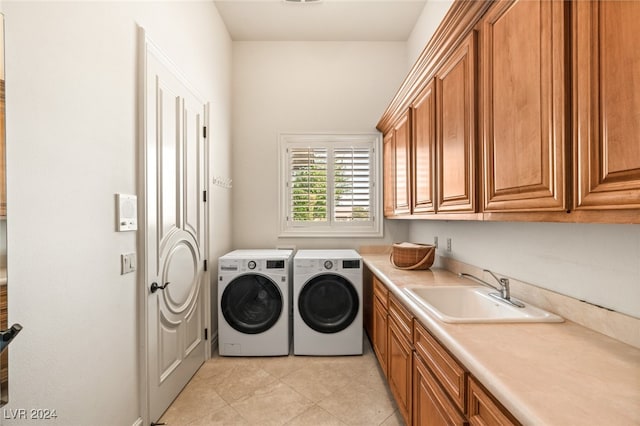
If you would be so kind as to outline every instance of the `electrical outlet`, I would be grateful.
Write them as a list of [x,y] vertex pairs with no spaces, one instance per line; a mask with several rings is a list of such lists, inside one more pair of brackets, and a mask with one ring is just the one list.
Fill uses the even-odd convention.
[[438,237],[436,236],[434,236],[433,242],[434,240],[433,244],[437,250],[438,246]]
[[125,254],[121,254],[121,275],[122,275],[136,271],[136,257],[135,253],[127,253]]
[[447,252],[451,252],[452,250],[452,240],[451,238],[447,238],[447,246],[446,250]]

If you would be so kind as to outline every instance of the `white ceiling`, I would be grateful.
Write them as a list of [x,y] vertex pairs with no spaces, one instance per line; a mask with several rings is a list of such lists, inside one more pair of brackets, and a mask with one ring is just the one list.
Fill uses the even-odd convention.
[[287,3],[283,0],[213,0],[234,41],[406,41],[423,9],[427,0],[322,0],[318,3]]

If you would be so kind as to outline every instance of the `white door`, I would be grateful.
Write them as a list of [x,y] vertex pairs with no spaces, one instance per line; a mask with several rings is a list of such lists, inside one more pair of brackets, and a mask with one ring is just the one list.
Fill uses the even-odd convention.
[[206,137],[203,133],[208,107],[188,86],[161,53],[146,43],[146,139],[145,162],[146,254],[147,318],[147,352],[149,416],[155,422],[162,414],[204,361],[206,356],[205,333],[206,322],[204,290],[205,281],[206,227],[205,191],[206,179]]

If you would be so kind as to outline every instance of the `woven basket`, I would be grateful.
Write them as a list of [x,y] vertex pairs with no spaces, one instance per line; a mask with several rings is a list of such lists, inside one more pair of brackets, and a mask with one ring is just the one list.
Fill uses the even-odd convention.
[[393,243],[392,250],[390,257],[390,261],[395,268],[406,270],[421,270],[428,269],[433,265],[435,257],[435,246],[426,244],[405,243]]

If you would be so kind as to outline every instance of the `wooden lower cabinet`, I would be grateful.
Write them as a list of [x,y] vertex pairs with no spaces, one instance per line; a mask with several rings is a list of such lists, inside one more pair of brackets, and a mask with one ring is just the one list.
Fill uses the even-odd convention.
[[386,377],[391,392],[406,425],[435,426],[464,425],[520,425],[513,416],[491,395],[482,386],[437,340],[426,328],[416,321],[411,312],[405,308],[397,297],[379,280],[373,275],[372,284],[371,316],[372,328],[371,339],[374,352]]
[[379,299],[374,296],[373,307],[373,327],[372,346],[375,354],[386,377],[387,374],[387,330],[388,324],[387,313],[387,309]]
[[459,411],[464,413],[466,409],[466,382],[468,373],[438,342],[426,329],[416,322],[414,325],[414,346],[417,354],[429,368],[432,374],[445,392],[457,407]]
[[413,357],[414,372],[413,376],[414,390],[413,424],[421,426],[460,425],[461,426],[468,425],[466,418],[461,414],[442,389],[437,380],[419,356],[414,353]]
[[412,414],[412,396],[413,391],[412,378],[413,371],[412,367],[413,341],[413,318],[409,312],[403,307],[396,297],[391,294],[389,296],[389,309],[387,334],[388,344],[387,348],[388,352],[387,363],[387,377],[390,389],[394,396],[400,412],[407,425],[412,424],[411,420]]
[[388,373],[387,377],[390,389],[394,396],[400,412],[407,425],[412,424],[411,420],[412,408],[412,357],[413,351],[411,345],[404,337],[393,318],[390,318],[388,325]]
[[468,416],[471,425],[478,426],[497,426],[520,425],[499,403],[495,401],[493,397],[488,394],[475,378],[469,376],[468,385],[469,396],[468,399]]

